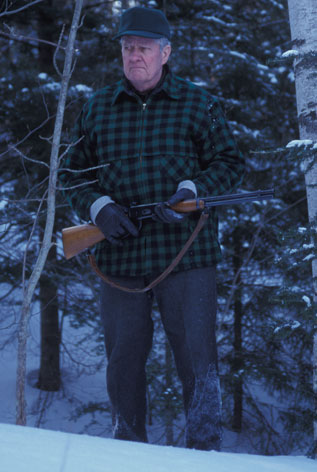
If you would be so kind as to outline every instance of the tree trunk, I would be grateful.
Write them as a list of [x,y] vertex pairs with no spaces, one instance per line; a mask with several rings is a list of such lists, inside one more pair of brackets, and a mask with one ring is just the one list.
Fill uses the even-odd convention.
[[[58,309],[57,288],[48,275],[42,275],[40,281],[40,300],[41,322],[41,336],[40,365],[38,381],[36,387],[42,390],[49,391],[58,391],[60,387],[60,331]],[[56,246],[53,246],[49,253],[47,260],[56,263]]]
[[241,432],[242,427],[243,405],[243,383],[242,370],[243,366],[242,351],[242,306],[240,298],[241,292],[240,288],[235,292],[234,313],[234,362],[233,366],[234,376],[234,399],[233,422],[233,430],[237,432]]
[[23,284],[23,299],[18,331],[18,357],[17,374],[16,397],[16,423],[19,425],[26,425],[25,379],[26,381],[26,354],[28,330],[28,324],[30,313],[30,309],[34,293],[45,264],[47,256],[52,244],[52,238],[55,215],[55,204],[57,176],[59,161],[59,152],[60,144],[68,86],[72,71],[72,64],[75,40],[79,24],[83,0],[76,0],[72,23],[67,44],[64,64],[64,68],[61,81],[61,87],[55,123],[50,159],[50,171],[47,195],[47,215],[44,235],[40,251],[31,274],[29,280],[25,282],[25,265],[24,263]]
[[[243,405],[243,382],[242,371],[243,367],[242,348],[242,327],[243,309],[241,300],[242,298],[241,279],[240,274],[235,282],[237,286],[234,295],[234,335],[233,350],[234,348],[233,357],[233,375],[234,389],[233,398],[234,402],[232,427],[234,431],[241,432],[242,427]],[[240,250],[241,252],[241,239],[236,231],[233,236],[234,238],[234,254],[233,259],[234,273],[238,273],[241,263]]]
[[173,419],[173,402],[171,392],[172,387],[173,389],[172,370],[172,362],[173,362],[171,349],[169,344],[167,340],[165,340],[165,396],[166,394],[165,400],[166,404],[165,405],[165,425],[166,445],[174,445]]
[[130,4],[129,6],[129,0],[121,0],[121,10],[123,11],[129,8]]
[[[55,10],[53,0],[49,0],[45,2],[45,5],[40,5],[37,11],[38,20],[37,21],[37,29],[39,38],[47,41],[53,41],[57,42],[58,36],[56,19],[54,22],[54,13],[56,15],[56,9],[59,5],[55,5]],[[41,71],[45,72],[50,75],[54,73],[54,69],[53,60],[54,50],[51,46],[45,43],[41,42],[38,45],[39,60],[39,64]]]
[[[60,386],[60,337],[58,313],[58,286],[54,284],[49,276],[43,274],[39,280],[40,300],[40,307],[41,313],[40,320],[41,330],[40,328],[41,338],[40,363],[39,375],[37,383],[37,388],[47,391],[58,391]],[[50,0],[38,8],[38,16],[37,29],[39,38],[48,41],[52,40],[54,36],[58,36],[56,29],[56,8],[58,8],[58,2]],[[53,60],[54,52],[54,48],[44,43],[39,43],[39,62],[40,70],[50,75],[54,72]],[[54,245],[49,252],[47,260],[50,266],[56,265],[56,248]],[[45,221],[41,220],[40,225],[44,232]],[[48,130],[50,137],[53,133],[53,127],[49,125],[51,129]],[[50,114],[55,113],[51,109]]]
[[[288,0],[291,31],[293,46],[298,52],[294,65],[295,69],[296,92],[300,139],[303,140],[311,140],[314,145],[317,141],[317,83],[316,79],[317,57],[317,2],[313,0]],[[317,161],[314,157],[315,152],[312,150],[311,155],[307,155],[304,164],[309,220],[312,227],[316,232],[317,204]],[[313,374],[314,406],[314,439],[312,456],[317,459],[317,331],[315,331],[313,342]],[[313,258],[312,269],[313,280],[312,284],[314,300],[317,303],[317,259]]]

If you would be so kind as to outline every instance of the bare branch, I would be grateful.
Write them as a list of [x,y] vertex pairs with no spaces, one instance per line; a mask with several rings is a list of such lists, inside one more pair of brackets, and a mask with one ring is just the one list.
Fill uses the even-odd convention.
[[61,342],[61,345],[65,351],[65,353],[69,356],[72,361],[73,362],[78,365],[83,367],[91,369],[92,368],[96,369],[96,365],[94,361],[92,364],[85,364],[84,362],[76,360],[72,355],[70,351],[67,347],[65,343],[63,342]]
[[43,0],[34,0],[30,2],[30,3],[23,6],[14,10],[5,10],[4,12],[0,13],[0,17],[12,15],[22,11],[36,4],[43,2]]
[[14,146],[12,146],[12,149],[24,160],[25,160],[38,164],[42,165],[48,168],[49,170],[49,165],[46,163],[42,161],[30,158],[31,157],[28,157],[18,149]]
[[65,171],[75,173],[81,173],[95,170],[97,169],[106,167],[110,165],[109,163],[105,164],[104,164],[93,167],[88,168],[80,170],[76,170],[68,168],[60,168],[59,171]]
[[[10,28],[11,33],[6,33],[2,31],[0,31],[0,36],[3,37],[19,42],[27,43],[28,44],[33,42],[45,44],[54,47],[58,47],[58,44],[53,42],[33,37],[30,37],[14,33],[12,29]],[[62,46],[59,48],[65,50],[66,48]]]
[[48,175],[41,180],[37,185],[32,187],[27,193],[25,197],[25,199],[29,199],[29,195],[30,195],[35,192],[35,191],[43,186],[49,179],[49,175]]
[[33,134],[40,129],[46,125],[46,123],[56,116],[57,115],[53,115],[48,117],[39,125],[39,126],[30,131],[29,132],[27,135],[18,142],[16,144],[9,146],[7,150],[0,154],[0,158],[2,157],[13,149],[22,144]]
[[58,67],[56,59],[57,57],[57,55],[61,47],[61,43],[65,29],[65,24],[63,24],[61,32],[59,37],[58,44],[53,56],[53,61],[54,67],[57,73],[61,78],[62,76],[62,74]]
[[72,189],[81,187],[95,183],[99,181],[97,178],[96,180],[89,182],[84,182],[84,183],[69,187],[60,187],[56,186],[56,190],[64,190],[62,191],[70,190]]
[[[11,204],[19,204],[24,203],[37,202],[41,202],[42,200],[42,198],[35,198],[31,199],[27,198],[19,199],[7,199],[5,198],[1,201]],[[29,213],[25,213],[28,215],[29,215]]]
[[64,157],[68,152],[70,148],[77,145],[84,137],[83,135],[82,137],[77,140],[76,142],[68,144],[63,144],[66,146],[65,150],[59,157],[59,165],[60,163]]

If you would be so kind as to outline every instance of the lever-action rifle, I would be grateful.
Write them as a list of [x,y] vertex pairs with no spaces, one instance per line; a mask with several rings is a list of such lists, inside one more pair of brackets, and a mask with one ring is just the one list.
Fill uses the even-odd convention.
[[[213,207],[225,205],[245,203],[251,201],[266,200],[274,197],[274,189],[261,190],[236,194],[223,195],[214,197],[208,197],[182,201],[172,206],[171,209],[181,213],[189,213],[195,211],[207,211]],[[102,241],[105,237],[101,230],[96,226],[92,224],[85,224],[77,226],[70,227],[62,230],[62,237],[65,259],[69,259],[90,247]],[[135,222],[150,219],[155,215],[155,208],[157,203],[132,205],[127,209],[127,213],[130,219]]]

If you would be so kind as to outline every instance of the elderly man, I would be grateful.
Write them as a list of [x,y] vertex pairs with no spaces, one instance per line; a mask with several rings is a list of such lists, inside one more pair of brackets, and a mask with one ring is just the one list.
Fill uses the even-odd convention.
[[[96,247],[96,260],[101,271],[122,287],[143,289],[166,268],[184,245],[196,226],[198,216],[196,211],[187,216],[171,210],[170,206],[185,199],[229,193],[239,185],[245,167],[217,100],[200,87],[173,75],[167,64],[171,52],[169,24],[160,10],[135,7],[123,13],[116,38],[121,38],[124,77],[118,83],[106,87],[95,94],[85,106],[75,128],[74,143],[63,166],[76,172],[64,171],[61,177],[67,196],[72,206],[82,219],[91,220],[101,229],[106,239]],[[105,282],[101,281],[101,317],[104,329],[107,358],[107,387],[114,414],[114,438],[146,442],[146,362],[152,345],[153,323],[151,317],[153,298],[157,301],[165,331],[172,348],[179,377],[182,383],[186,425],[185,447],[207,450],[221,448],[221,403],[215,334],[216,314],[216,287],[215,268],[220,256],[217,234],[217,218],[214,210],[196,240],[174,270],[150,291],[137,293],[125,292]],[[159,202],[153,220],[145,222],[140,230],[123,210],[133,202],[142,203]]]

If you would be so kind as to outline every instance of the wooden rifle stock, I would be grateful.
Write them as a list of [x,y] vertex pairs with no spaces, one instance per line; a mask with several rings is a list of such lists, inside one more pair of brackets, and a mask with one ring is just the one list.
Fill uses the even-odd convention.
[[90,247],[105,239],[104,235],[98,227],[92,224],[85,224],[62,229],[62,238],[64,254],[67,260],[69,259],[85,250]]

